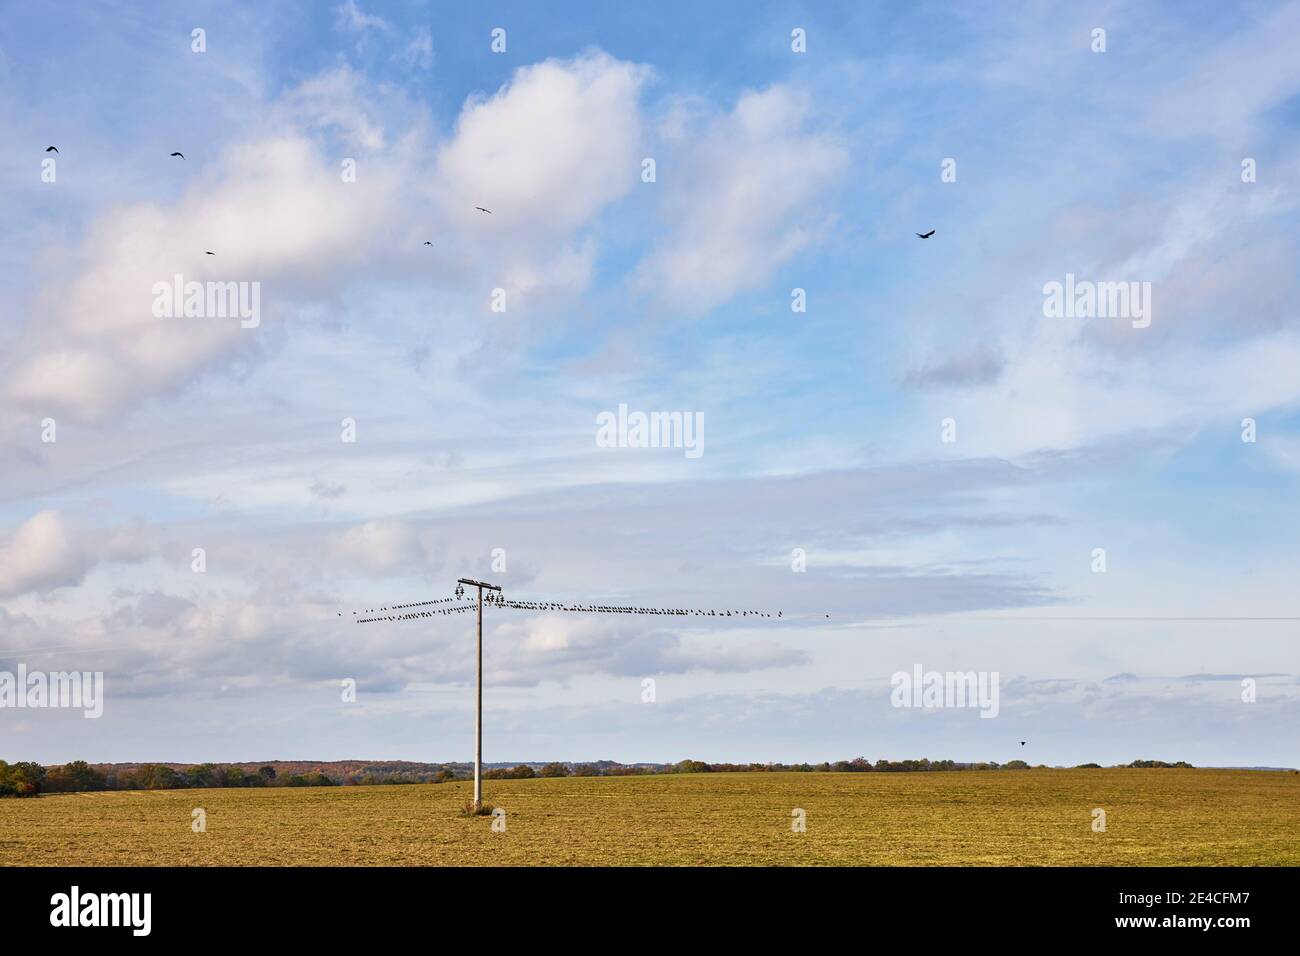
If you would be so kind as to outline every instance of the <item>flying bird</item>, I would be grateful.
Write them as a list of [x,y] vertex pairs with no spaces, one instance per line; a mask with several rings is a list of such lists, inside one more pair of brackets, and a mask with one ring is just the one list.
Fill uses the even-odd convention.
[[183,153],[177,151],[171,153],[169,157],[177,157],[185,159]]
[[426,246],[430,246],[432,245],[431,241],[426,241],[422,244]]
[[923,234],[921,233],[915,233],[918,237],[923,239],[927,239],[931,237],[935,234],[936,229],[932,229],[928,232]]
[[485,213],[492,214],[492,211],[480,206],[476,206],[475,209],[481,211]]
[[215,253],[210,251],[205,251],[205,255],[215,256]]
[[1024,741],[1020,741],[1020,745],[1023,746],[1027,743]]
[[58,154],[59,150],[54,146],[48,146],[45,151],[46,153],[53,152]]

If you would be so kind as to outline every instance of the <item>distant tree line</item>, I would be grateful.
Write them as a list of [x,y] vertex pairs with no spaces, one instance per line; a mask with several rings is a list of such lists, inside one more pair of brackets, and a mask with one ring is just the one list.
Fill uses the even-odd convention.
[[[252,773],[237,766],[224,766],[206,762],[179,771],[165,765],[147,764],[130,771],[112,774],[103,774],[90,767],[90,772],[103,781],[102,789],[125,790],[158,790],[162,789],[263,787],[275,785],[288,786],[305,786],[330,785],[332,781],[320,774],[278,780],[275,769],[267,765]],[[306,779],[310,776],[320,779]]]
[[[163,764],[147,764],[119,772],[104,772],[82,760],[48,768],[33,762],[7,763],[0,759],[0,797],[36,796],[41,793],[91,792],[109,790],[163,790],[195,788],[298,787],[346,785],[387,785],[411,783],[441,783],[468,778],[470,772],[462,767],[443,767],[435,771],[417,771],[348,773],[335,778],[321,771],[280,775],[269,764],[251,772],[238,766],[205,763],[178,770]],[[947,760],[872,761],[861,757],[833,762],[789,764],[777,763],[710,763],[687,759],[674,764],[620,764],[615,762],[523,764],[510,768],[488,768],[483,775],[488,780],[507,779],[647,775],[672,773],[747,772],[825,772],[840,773],[1050,769],[1043,765],[1031,766],[1024,761],[963,763]],[[1193,768],[1186,761],[1135,760],[1122,768]],[[1074,769],[1101,768],[1097,763],[1085,763]]]
[[[879,759],[873,763],[863,756],[852,759],[814,764],[752,763],[745,764],[715,763],[687,760],[672,765],[668,772],[681,773],[726,772],[823,772],[846,773],[877,772],[976,771],[1001,770],[1053,769],[1043,764],[1033,766],[1018,758],[1004,763],[992,762],[958,762],[951,760],[908,759],[899,761]],[[1192,764],[1182,761],[1172,763],[1150,760],[1139,760],[1116,768],[1192,768]],[[1098,763],[1079,764],[1075,769],[1100,768]]]
[[48,768],[35,763],[23,762],[12,764],[0,761],[0,796],[34,796],[40,793],[90,792],[112,790],[152,790],[225,787],[308,786],[330,786],[336,783],[323,773],[298,774],[277,779],[275,768],[266,765],[253,773],[236,766],[225,766],[209,763],[197,765],[178,771],[166,765],[147,764],[126,772],[106,773],[81,760]]

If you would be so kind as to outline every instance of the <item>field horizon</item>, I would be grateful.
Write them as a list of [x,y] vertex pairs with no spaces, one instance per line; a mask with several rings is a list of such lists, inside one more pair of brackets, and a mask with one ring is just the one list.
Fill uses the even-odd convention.
[[[129,791],[47,794],[36,799],[0,801],[0,865],[294,866],[299,865],[836,865],[1271,866],[1300,864],[1300,774],[1252,770],[1127,768],[933,771],[920,773],[749,772],[491,780],[484,800],[504,812],[498,818],[461,816],[472,786],[465,781],[397,786]],[[201,808],[206,832],[193,832],[192,822]],[[1094,830],[1098,810],[1104,811],[1105,831]],[[806,831],[793,832],[801,810]]]

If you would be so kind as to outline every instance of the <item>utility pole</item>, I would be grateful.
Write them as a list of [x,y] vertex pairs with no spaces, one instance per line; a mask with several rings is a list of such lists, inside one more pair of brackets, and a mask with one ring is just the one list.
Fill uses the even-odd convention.
[[483,680],[483,633],[482,629],[483,593],[484,588],[498,592],[498,600],[502,587],[464,578],[458,579],[457,598],[464,594],[463,586],[468,585],[477,588],[477,682],[476,705],[474,783],[473,808],[476,813],[481,808],[482,802],[481,771],[482,757],[482,702]]
[[357,623],[366,624],[424,619],[464,612],[474,605],[462,603],[466,586],[477,589],[477,636],[476,669],[477,674],[473,811],[478,812],[482,807],[482,711],[483,689],[483,642],[482,619],[486,588],[486,601],[499,607],[530,611],[555,612],[690,616],[715,618],[747,617],[782,618],[783,611],[727,610],[672,607],[646,607],[546,601],[504,601],[501,586],[460,577],[454,592],[456,598],[441,598],[410,603],[390,605],[351,612]]

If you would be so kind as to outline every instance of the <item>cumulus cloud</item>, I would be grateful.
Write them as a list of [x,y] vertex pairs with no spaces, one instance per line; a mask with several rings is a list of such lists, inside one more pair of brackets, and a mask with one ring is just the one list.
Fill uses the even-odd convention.
[[847,151],[832,134],[815,129],[812,99],[782,85],[761,91],[744,93],[730,113],[698,119],[690,137],[680,131],[684,154],[669,167],[661,163],[659,188],[667,192],[665,207],[675,226],[638,269],[637,285],[645,291],[657,290],[679,307],[701,312],[765,281],[773,271],[816,240],[831,218],[818,204],[848,163]]
[[75,527],[58,510],[44,510],[34,515],[5,536],[0,533],[0,597],[11,597],[23,594],[79,585],[97,564],[118,562],[133,563],[143,560],[158,551],[158,529],[137,523],[100,530],[86,530]]
[[[638,99],[649,70],[594,50],[571,61],[551,60],[517,70],[509,83],[491,97],[472,97],[464,104],[454,135],[437,159],[438,191],[444,215],[455,221],[480,223],[499,237],[561,235],[588,223],[599,210],[631,189],[639,180],[641,124]],[[475,205],[492,209],[490,220],[475,210]]]
[[[161,318],[154,315],[155,287],[181,274],[187,282],[329,281],[339,259],[354,261],[358,239],[378,229],[391,195],[381,177],[365,191],[343,187],[337,172],[305,136],[288,134],[232,147],[214,181],[193,189],[171,209],[145,202],[117,209],[93,225],[80,253],[86,267],[60,288],[45,290],[42,319],[32,322],[22,349],[12,357],[6,397],[29,408],[86,420],[101,420],[137,397],[182,386],[212,363],[248,353],[258,343],[257,328],[242,328],[239,318]],[[262,322],[282,322],[286,308],[265,288],[261,293]]]
[[60,512],[47,510],[38,513],[18,527],[0,546],[0,597],[10,597],[33,591],[42,591],[78,584],[95,563],[95,558],[79,544]]

